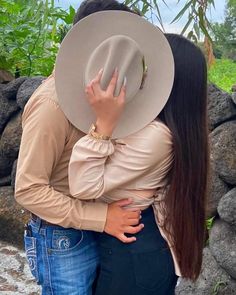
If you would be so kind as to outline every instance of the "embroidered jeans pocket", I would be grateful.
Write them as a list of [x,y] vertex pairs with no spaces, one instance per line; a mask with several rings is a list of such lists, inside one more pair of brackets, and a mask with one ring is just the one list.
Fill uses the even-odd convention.
[[37,249],[36,242],[37,242],[36,238],[29,236],[25,234],[24,237],[24,242],[26,255],[30,270],[35,279],[38,284],[39,281],[38,269],[37,260]]
[[80,247],[80,245],[83,240],[83,231],[79,230],[71,229],[65,229],[63,230],[53,230],[51,244],[50,251],[51,253],[64,254],[76,250]]

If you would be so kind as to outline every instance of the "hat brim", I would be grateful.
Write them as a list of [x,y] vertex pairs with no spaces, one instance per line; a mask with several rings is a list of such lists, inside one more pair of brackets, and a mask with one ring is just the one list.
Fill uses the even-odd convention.
[[130,102],[126,104],[125,109],[113,134],[113,138],[121,138],[136,132],[144,127],[157,117],[165,105],[169,97],[173,85],[174,77],[174,62],[172,52],[168,42],[163,33],[156,27],[138,15],[122,11],[102,11],[90,15],[79,22],[69,31],[62,43],[56,60],[55,73],[56,92],[58,97],[59,104],[68,119],[75,127],[84,132],[87,133],[91,124],[95,122],[95,116],[86,98],[85,93],[84,73],[89,58],[94,49],[102,42],[106,39],[114,35],[125,35],[135,40],[138,44],[145,57],[145,61],[148,68],[148,71],[144,86]]

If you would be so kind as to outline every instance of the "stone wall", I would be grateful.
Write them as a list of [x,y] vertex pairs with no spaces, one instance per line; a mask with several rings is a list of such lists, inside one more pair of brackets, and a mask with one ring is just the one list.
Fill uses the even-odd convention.
[[[236,294],[236,94],[232,96],[220,90],[214,85],[209,85],[209,101],[208,105],[209,111],[210,140],[211,144],[211,166],[212,170],[210,194],[208,204],[208,216],[215,216],[213,226],[210,231],[209,236],[209,240],[204,250],[203,265],[201,274],[199,278],[194,284],[186,280],[182,280],[176,290],[176,294],[186,295],[223,294],[225,295]],[[28,213],[17,205],[14,200],[13,193],[16,165],[21,135],[21,116],[25,104],[35,89],[39,86],[44,77],[27,78],[22,77],[5,84],[0,84],[0,202],[0,240],[4,240],[13,244],[22,245],[22,237],[23,225],[28,217]]]
[[227,93],[223,92],[214,85],[209,85],[209,100],[208,105],[209,115],[211,155],[210,154],[211,170],[211,182],[209,199],[208,204],[208,216],[215,216],[212,228],[209,233],[209,239],[204,251],[202,271],[198,279],[194,284],[186,280],[182,280],[176,290],[176,294],[181,295],[227,295],[236,294],[236,98],[236,91],[232,96]]
[[8,83],[1,83],[0,86],[0,228],[1,226],[0,235],[0,239],[11,243],[11,244],[23,246],[22,245],[23,236],[22,238],[23,226],[28,218],[28,213],[16,203],[13,196],[13,192],[18,154],[22,131],[21,124],[21,116],[25,105],[31,95],[34,91],[41,83],[44,78],[40,77],[29,78],[25,77],[21,77]]

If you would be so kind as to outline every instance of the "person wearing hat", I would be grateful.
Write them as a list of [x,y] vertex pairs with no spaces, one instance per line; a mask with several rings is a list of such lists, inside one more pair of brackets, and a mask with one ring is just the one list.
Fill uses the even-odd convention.
[[[139,208],[142,212],[143,230],[135,235],[136,241],[130,244],[125,244],[106,233],[99,234],[98,240],[101,265],[95,295],[148,295],[152,294],[165,295],[173,294],[179,276],[193,280],[197,280],[201,267],[205,233],[205,209],[208,163],[208,143],[207,139],[206,100],[207,70],[204,56],[200,49],[183,37],[169,34],[165,35],[157,28],[142,18],[127,12],[109,11],[97,13],[87,17],[71,30],[60,49],[56,65],[56,87],[60,104],[68,119],[79,129],[88,134],[77,141],[73,149],[69,166],[69,179],[70,191],[73,197],[85,201],[101,201],[108,203],[126,198],[133,198],[133,203],[126,206],[127,211]],[[76,40],[84,40],[84,45],[89,35],[90,43],[81,47]]]
[[[98,255],[93,231],[106,232],[126,243],[133,241],[133,237],[125,237],[124,232],[133,234],[142,229],[139,218],[140,210],[129,212],[122,207],[132,202],[132,200],[121,200],[108,205],[104,203],[84,202],[74,198],[69,194],[68,175],[68,165],[73,146],[84,134],[69,122],[59,105],[55,87],[54,72],[35,92],[26,105],[22,118],[23,131],[17,167],[15,194],[16,201],[32,213],[32,218],[26,227],[24,236],[26,255],[29,263],[30,269],[38,284],[42,286],[42,294],[71,295],[92,295],[92,284],[96,276],[96,270],[98,263]],[[122,10],[131,11],[128,7],[114,0],[86,0],[81,5],[75,17],[74,25],[88,15],[101,10]]]

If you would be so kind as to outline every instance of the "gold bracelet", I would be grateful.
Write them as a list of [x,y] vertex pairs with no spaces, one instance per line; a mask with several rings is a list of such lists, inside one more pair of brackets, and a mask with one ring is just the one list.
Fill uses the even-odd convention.
[[96,126],[97,125],[93,124],[91,126],[88,134],[95,139],[100,140],[109,140],[112,138],[109,136],[100,134],[97,132],[96,131]]

